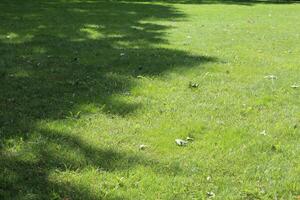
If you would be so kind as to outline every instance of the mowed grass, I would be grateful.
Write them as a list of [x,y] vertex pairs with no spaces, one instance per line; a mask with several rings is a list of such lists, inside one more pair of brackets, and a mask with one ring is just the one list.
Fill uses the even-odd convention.
[[[300,5],[295,2],[231,1],[208,2],[194,1],[138,2],[134,1],[78,0],[0,0],[0,199],[62,199],[66,200],[83,199],[221,199],[299,199],[300,191],[300,87],[300,34]],[[195,139],[182,148],[174,143],[177,138],[184,139],[188,136]],[[138,148],[141,144],[147,145],[143,151]]]

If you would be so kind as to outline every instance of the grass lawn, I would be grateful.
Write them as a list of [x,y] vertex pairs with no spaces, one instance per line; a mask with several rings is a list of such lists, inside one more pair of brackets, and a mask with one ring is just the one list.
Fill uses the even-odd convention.
[[[202,199],[268,199],[279,200],[300,199],[300,86],[300,13],[300,3],[289,1],[229,1],[163,0],[159,1],[109,0],[0,0],[0,200],[29,200],[51,199],[74,200],[107,199],[111,200]],[[187,137],[195,139],[184,146],[177,146],[174,139]],[[141,150],[140,145],[147,145]]]

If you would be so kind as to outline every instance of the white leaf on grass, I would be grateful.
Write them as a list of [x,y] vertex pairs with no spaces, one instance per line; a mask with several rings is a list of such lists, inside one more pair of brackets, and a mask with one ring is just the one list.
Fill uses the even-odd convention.
[[142,144],[139,146],[139,150],[144,150],[147,146],[148,145]]
[[215,193],[213,192],[207,192],[208,199],[209,198],[214,198],[215,197]]
[[274,80],[277,79],[277,76],[273,75],[268,75],[263,78],[268,79]]
[[262,130],[264,131],[260,132],[261,135],[267,135],[266,130]]
[[189,85],[190,88],[198,88],[199,84],[198,83],[194,83],[190,82]]
[[193,141],[195,139],[193,138],[192,138],[188,136],[187,138],[186,136],[186,140],[189,141]]
[[180,139],[175,139],[176,144],[179,146],[183,146],[187,145],[188,142],[184,140]]
[[300,85],[293,84],[294,85],[290,85],[292,86],[290,87],[295,89],[300,87]]

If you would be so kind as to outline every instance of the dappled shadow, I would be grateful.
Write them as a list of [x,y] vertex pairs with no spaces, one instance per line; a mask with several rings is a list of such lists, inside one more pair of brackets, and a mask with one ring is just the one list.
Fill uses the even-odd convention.
[[[27,132],[30,127],[36,120],[45,119],[61,119],[78,105],[87,103],[96,104],[100,107],[105,104],[108,112],[122,115],[132,111],[140,105],[126,105],[119,101],[116,106],[111,100],[112,94],[122,94],[128,92],[137,75],[154,76],[175,67],[186,67],[203,62],[213,61],[215,59],[209,57],[189,55],[185,52],[158,47],[154,45],[165,42],[163,30],[169,27],[150,23],[142,23],[143,19],[154,18],[175,20],[184,16],[170,7],[160,5],[90,1],[86,3],[61,3],[53,1],[33,2],[17,2],[24,5],[7,7],[2,17],[3,21],[1,29],[1,35],[12,36],[1,40],[1,97],[0,101],[2,107],[0,115],[0,122],[3,129],[11,136],[11,127],[14,127],[13,132]],[[27,5],[28,9],[24,9]]]
[[[125,170],[135,165],[160,165],[159,163],[126,153],[92,146],[80,140],[78,136],[37,128],[36,124],[42,120],[56,120],[65,119],[70,113],[76,113],[81,105],[91,104],[102,109],[107,115],[127,116],[143,105],[133,103],[129,104],[112,97],[116,95],[130,95],[130,89],[135,85],[137,76],[156,76],[178,67],[190,67],[215,60],[215,58],[190,54],[179,50],[163,48],[158,45],[167,44],[165,33],[170,27],[155,23],[155,20],[182,20],[185,16],[169,5],[135,3],[131,2],[103,1],[71,1],[49,0],[39,1],[5,0],[0,2],[0,133],[1,141],[0,145],[1,155],[0,165],[1,175],[0,197],[12,199],[30,194],[35,194],[37,199],[45,199],[54,192],[64,195],[63,185],[56,185],[48,180],[49,173],[58,170],[65,170],[66,166],[71,170],[83,169],[89,166],[106,170]],[[15,140],[20,140],[33,157],[26,159],[20,154],[8,153],[7,149]],[[72,199],[94,199],[97,198],[88,192],[80,192],[80,188],[74,187],[65,188],[67,194],[73,194]],[[160,170],[166,173],[171,170]]]
[[[76,136],[69,133],[46,130],[39,130],[38,135],[25,145],[26,152],[23,156],[6,153],[1,152],[0,163],[0,169],[1,173],[0,180],[0,196],[4,199],[12,198],[13,199],[24,197],[29,194],[35,194],[35,197],[39,199],[44,198],[49,199],[58,194],[60,198],[67,197],[73,199],[97,199],[100,197],[92,192],[85,191],[81,188],[71,183],[49,181],[49,175],[58,172],[71,172],[80,174],[87,167],[96,169],[100,173],[104,172],[125,171],[132,167],[139,165],[153,168],[158,173],[162,173],[172,175],[179,173],[180,169],[177,167],[168,166],[155,160],[143,157],[137,153],[132,155],[109,148],[104,149],[90,144]],[[112,196],[111,198],[106,197],[105,199],[119,199],[119,197]],[[28,157],[33,156],[33,159],[28,159]]]

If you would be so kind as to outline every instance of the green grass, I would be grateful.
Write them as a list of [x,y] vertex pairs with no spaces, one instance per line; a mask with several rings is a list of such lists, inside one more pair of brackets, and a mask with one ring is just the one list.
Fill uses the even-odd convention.
[[[292,88],[291,85],[300,85],[300,3],[289,1],[188,1],[175,1],[57,0],[1,0],[0,7],[0,199],[62,199],[66,200],[87,199],[208,199],[299,199],[300,191],[300,88]],[[193,137],[194,141],[183,147],[176,146],[175,138]],[[138,150],[141,144],[148,145],[144,150]],[[268,79],[267,75],[275,75],[277,79]],[[208,192],[214,193],[216,197],[208,196]],[[198,88],[189,86],[198,83]]]

